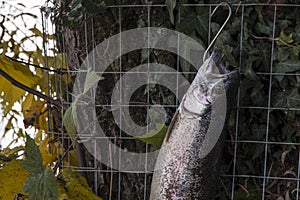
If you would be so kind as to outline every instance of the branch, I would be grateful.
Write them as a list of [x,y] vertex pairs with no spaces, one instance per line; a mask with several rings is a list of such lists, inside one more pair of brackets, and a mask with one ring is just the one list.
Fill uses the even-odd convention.
[[43,94],[43,93],[37,91],[19,82],[13,78],[1,69],[0,70],[0,75],[1,75],[11,83],[17,87],[20,88],[45,100],[49,103],[54,105],[60,108],[62,107],[62,106],[60,102],[61,101],[55,100],[53,98]]
[[53,72],[59,74],[63,74],[68,73],[68,71],[62,68],[55,69],[51,69],[44,67],[34,64],[23,61],[18,60],[13,58],[6,55],[4,56],[11,60],[19,63],[24,64],[35,67],[36,68],[37,68],[48,71]]

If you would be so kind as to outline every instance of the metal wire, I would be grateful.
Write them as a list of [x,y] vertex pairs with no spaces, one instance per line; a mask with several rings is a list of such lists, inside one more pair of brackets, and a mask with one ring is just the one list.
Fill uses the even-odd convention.
[[[219,176],[229,178],[231,181],[231,191],[230,198],[235,200],[235,192],[238,178],[254,178],[262,180],[262,189],[261,198],[262,200],[266,199],[266,187],[269,180],[274,180],[297,181],[297,190],[296,199],[299,199],[300,171],[300,151],[298,157],[298,161],[297,178],[269,176],[268,171],[268,148],[272,145],[287,145],[300,146],[300,143],[294,143],[286,141],[269,141],[270,125],[270,111],[279,110],[300,111],[299,107],[284,108],[282,107],[272,107],[271,102],[273,77],[278,75],[291,76],[300,76],[296,73],[278,73],[273,72],[274,51],[277,14],[276,10],[279,7],[284,7],[294,9],[300,6],[299,4],[295,4],[291,5],[287,4],[268,4],[254,3],[242,4],[234,4],[231,6],[241,10],[240,32],[244,33],[244,21],[245,9],[255,6],[268,6],[274,8],[273,18],[272,41],[271,49],[270,68],[269,72],[254,71],[258,75],[267,75],[269,84],[267,97],[268,99],[266,106],[245,106],[241,105],[240,97],[241,93],[239,89],[236,107],[236,116],[235,123],[234,138],[225,142],[229,143],[233,143],[233,166],[230,174],[222,174]],[[244,140],[239,137],[239,126],[241,115],[241,111],[244,109],[254,109],[267,111],[266,130],[264,140],[260,141],[254,140]],[[259,144],[264,145],[263,175],[241,174],[237,174],[236,168],[238,167],[237,158],[240,143],[249,144]],[[147,22],[149,27],[151,24],[151,9],[156,8],[164,8],[165,5],[148,5],[118,5],[108,6],[108,9],[112,9],[116,8],[118,12],[119,27],[120,38],[123,30],[122,24],[121,22],[124,14],[123,10],[131,8],[140,9],[147,8]],[[98,169],[96,158],[94,160],[94,166],[89,168],[79,168],[78,171],[86,171],[94,173],[95,192],[98,193],[98,173],[110,173],[112,178],[114,172],[118,174],[118,200],[122,199],[121,194],[121,172],[111,169]],[[123,91],[120,92],[120,105],[102,104],[104,105],[95,105],[95,106],[113,109],[119,109],[120,121],[122,118],[122,111],[123,107],[146,107],[149,111],[150,97],[149,87],[148,86],[147,101],[145,105],[137,104],[125,104],[122,99]],[[85,29],[84,38],[85,36],[85,49],[87,55],[89,52],[88,41],[91,39],[95,48],[96,43],[94,36],[95,35],[94,22],[92,21],[89,23],[85,22]],[[122,41],[120,40],[119,47],[120,56],[119,61],[119,72],[100,72],[104,75],[109,74],[116,74],[120,76],[124,75],[124,73],[133,73],[131,72],[124,72],[122,68]],[[144,173],[144,200],[147,200],[147,184],[148,175],[152,173],[148,171],[146,166],[145,171],[132,171],[132,173]],[[213,6],[218,4],[181,4],[178,10],[180,16],[182,7],[207,7],[211,11]],[[240,34],[240,45],[239,50],[240,54],[239,61],[239,65],[243,67],[243,40],[244,34]],[[122,127],[120,127],[120,131],[118,137],[125,140],[134,140],[134,138],[122,136]],[[94,143],[94,152],[97,153],[96,142],[104,138],[98,137],[93,137]],[[177,75],[177,87],[178,85],[178,73],[170,72],[163,72],[166,76],[173,75]],[[70,70],[69,73],[86,73],[86,70]],[[171,107],[176,108],[178,105],[177,100],[174,105],[168,105],[164,107]],[[154,73],[163,73],[161,72],[152,72],[146,71],[144,72],[134,72],[137,73],[145,73],[149,74]],[[179,57],[178,55],[176,65],[177,71],[179,71]],[[119,85],[120,89],[122,89],[124,84],[120,80]],[[148,63],[150,63],[150,51],[148,48]],[[119,152],[119,166],[121,163],[121,152]],[[68,97],[65,105],[71,104],[71,103]],[[67,86],[59,85],[59,87],[65,87],[66,91],[69,92]],[[147,144],[145,152],[147,153],[150,150]],[[209,17],[209,30],[211,26],[211,20]],[[210,41],[211,33],[209,32],[208,41]],[[91,38],[89,37],[89,30],[91,30]],[[148,75],[148,85],[151,83]],[[107,137],[110,139],[116,139],[116,137]],[[60,88],[58,92],[62,93],[62,88]],[[148,159],[146,158],[145,162],[147,166]],[[149,122],[149,117],[147,114],[147,122]],[[184,74],[195,74],[194,72]],[[178,88],[176,91],[176,95],[178,95]],[[122,126],[122,121],[118,123]],[[89,138],[91,136],[88,135],[85,137]],[[93,65],[95,64],[95,60],[93,60]],[[52,132],[54,134],[58,134],[60,133]],[[180,47],[178,45],[178,53]],[[94,121],[98,121],[95,117]],[[241,74],[243,74],[242,69],[241,70]]]

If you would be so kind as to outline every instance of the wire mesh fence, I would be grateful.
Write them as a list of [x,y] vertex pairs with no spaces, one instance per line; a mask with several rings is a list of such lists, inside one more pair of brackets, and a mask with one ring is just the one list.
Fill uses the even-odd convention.
[[[274,4],[241,3],[231,5],[234,13],[231,23],[214,47],[224,51],[228,66],[236,63],[241,75],[241,83],[236,101],[236,106],[232,112],[229,123],[222,170],[219,174],[221,185],[218,191],[218,199],[299,199],[300,166],[299,137],[300,132],[299,73],[299,30],[299,4]],[[182,74],[190,83],[197,70],[190,68],[183,68],[183,62],[178,54],[148,47],[124,53],[122,48],[123,42],[122,33],[135,28],[150,27],[158,27],[171,28],[166,6],[162,4],[143,4],[139,5],[109,5],[104,13],[92,15],[84,14],[76,29],[61,21],[56,21],[57,42],[56,47],[59,51],[68,54],[57,58],[69,64],[69,75],[75,85],[75,76],[87,73],[87,68],[80,67],[89,54],[89,66],[96,70],[97,58],[102,58],[105,52],[92,51],[104,40],[118,34],[120,38],[117,48],[119,54],[104,71],[95,71],[104,78],[90,94],[96,113],[89,122],[99,122],[106,136],[96,136],[90,132],[98,130],[93,123],[81,137],[81,144],[90,141],[90,154],[83,153],[84,146],[77,151],[85,158],[80,161],[79,167],[72,166],[72,155],[67,155],[70,164],[61,167],[74,167],[88,178],[89,184],[93,186],[93,191],[104,199],[149,199],[152,171],[147,168],[151,161],[147,156],[142,160],[127,164],[136,166],[136,170],[122,171],[108,167],[98,162],[97,158],[89,154],[107,156],[110,161],[117,157],[119,168],[122,163],[124,152],[111,147],[114,145],[126,151],[133,151],[147,154],[158,149],[154,146],[145,143],[123,130],[133,122],[146,127],[141,135],[148,133],[156,127],[147,126],[155,114],[149,110],[161,104],[167,112],[167,119],[153,124],[169,124],[173,114],[178,106],[180,98],[176,99],[182,88],[179,78]],[[224,8],[215,19],[206,13],[211,13],[216,4],[179,4],[177,11],[178,24],[185,20],[197,24],[191,29],[207,29],[206,39],[199,42],[206,46],[214,35],[219,26],[215,21],[222,21],[227,12]],[[53,95],[62,97],[67,108],[71,105],[75,86],[63,85],[59,74],[56,79],[48,84],[56,84],[57,92]],[[164,80],[171,76],[176,88],[174,92],[151,82],[150,74]],[[62,122],[59,128],[53,126],[49,133],[57,134],[66,145],[61,147],[65,152],[71,144],[68,135],[64,132]],[[174,69],[169,71],[152,70],[150,63],[164,64]],[[143,79],[143,84],[134,91],[129,91],[130,81]],[[112,104],[111,99],[115,88],[119,90],[118,105]],[[198,13],[200,23],[193,22],[194,15],[187,16],[191,8]],[[177,29],[187,34],[192,25],[186,23]],[[42,12],[45,18],[44,33],[47,33],[47,17],[52,11]],[[141,64],[146,67],[135,71],[131,69]],[[127,109],[133,121],[123,116]],[[118,80],[129,74],[131,79]],[[234,39],[234,45],[230,45],[230,39]],[[292,62],[286,60],[294,55]],[[201,16],[201,11],[205,11],[205,17]],[[47,52],[47,41],[45,41],[45,52]],[[181,51],[179,44],[176,51]],[[102,145],[107,142],[105,150]],[[234,38],[226,37],[234,34]],[[140,171],[140,165],[145,167]],[[230,59],[236,60],[230,63]],[[62,119],[64,113],[60,113]],[[113,113],[117,113],[117,118]]]

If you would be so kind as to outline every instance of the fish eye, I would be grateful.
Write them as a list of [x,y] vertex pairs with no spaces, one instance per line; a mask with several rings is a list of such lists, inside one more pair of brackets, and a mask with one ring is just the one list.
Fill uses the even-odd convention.
[[203,91],[207,90],[207,86],[203,83],[201,83],[199,89],[201,90],[199,91]]

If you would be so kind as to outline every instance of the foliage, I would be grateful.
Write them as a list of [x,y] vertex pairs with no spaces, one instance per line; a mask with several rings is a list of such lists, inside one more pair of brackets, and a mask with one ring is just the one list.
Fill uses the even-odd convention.
[[[15,195],[21,196],[27,199],[52,199],[50,200],[59,199],[77,199],[81,200],[88,199],[101,199],[94,194],[86,182],[85,178],[69,169],[64,169],[58,177],[55,177],[54,173],[47,167],[43,163],[43,158],[44,158],[34,140],[27,136],[25,151],[26,160],[14,160],[4,163],[0,168],[0,174],[1,178],[0,183],[0,198],[14,199]],[[18,148],[19,151],[23,149]]]
[[[49,88],[48,82],[57,79],[57,74],[48,74],[50,72],[38,67],[45,66],[46,59],[49,67],[55,70],[60,68],[67,69],[68,65],[64,55],[53,51],[56,56],[52,56],[44,57],[41,47],[35,41],[43,39],[53,40],[53,35],[43,35],[41,31],[34,25],[32,26],[27,24],[25,19],[29,17],[33,21],[37,16],[22,11],[25,7],[23,4],[11,5],[7,2],[2,5],[9,8],[15,14],[1,14],[0,17],[2,19],[0,25],[1,29],[0,46],[0,69],[11,76],[18,82],[34,90],[38,90],[45,95],[49,95],[55,93],[55,84],[53,87]],[[34,126],[39,132],[39,136],[48,130],[48,125],[53,123],[51,118],[49,123],[46,121],[47,115],[45,112],[48,108],[46,102],[36,98],[33,94],[27,92],[12,84],[2,76],[0,76],[0,101],[3,114],[2,116],[7,119],[5,130],[13,130],[13,134],[17,136],[16,140],[25,135],[23,130],[16,128],[18,111],[13,106],[17,103],[22,105],[22,113],[24,117],[24,123],[25,127]],[[70,78],[65,73],[59,76],[62,83],[70,83]],[[34,70],[27,64],[19,62],[21,56],[26,62],[36,66]],[[16,21],[21,19],[23,19],[23,24],[16,24]],[[25,46],[30,44],[33,46],[33,50]]]
[[54,174],[47,168],[43,167],[43,163],[42,156],[37,145],[36,144],[33,139],[31,139],[27,134],[26,139],[25,153],[26,159],[21,164],[30,174],[25,183],[23,189],[24,192],[28,192],[28,200],[35,199],[58,199],[59,194],[58,191],[58,186],[56,182]]
[[[239,106],[247,108],[239,108],[238,140],[264,141],[268,130],[268,141],[297,143],[300,139],[299,128],[300,111],[294,109],[300,106],[299,76],[300,68],[300,46],[299,27],[300,17],[298,7],[278,7],[275,26],[274,26],[274,6],[246,6],[243,11],[241,6],[233,7],[233,15],[214,45],[213,49],[221,51],[226,59],[226,65],[232,68],[239,67],[241,74],[240,99]],[[175,27],[193,37],[202,44],[207,45],[208,31],[206,23],[208,22],[208,7],[189,7],[181,9],[181,16],[180,21]],[[260,144],[252,143],[239,143],[237,157],[237,174],[263,175],[265,146]],[[297,174],[297,162],[290,163],[289,167],[279,164],[280,156],[288,150],[298,148],[292,145],[273,145],[268,148],[268,162],[274,164],[274,166],[267,165],[269,172],[275,176],[285,176],[291,167],[293,172]],[[243,187],[237,188],[235,196],[240,199],[256,199],[261,188],[256,185],[255,181],[243,185],[243,179],[237,180]],[[227,15],[227,8],[220,8],[211,20],[212,37],[219,29]],[[267,186],[269,193],[279,196],[286,196],[285,192],[274,191],[270,182]],[[235,130],[235,117],[233,114],[228,126],[230,130]],[[296,3],[296,1],[283,1],[287,3]],[[182,69],[190,71],[186,65]],[[270,111],[262,109],[270,106]],[[296,155],[293,160],[298,160]],[[234,139],[234,131],[231,134]],[[267,116],[269,111],[269,122]],[[271,77],[269,73],[274,73]],[[233,1],[230,3],[239,3]]]
[[167,9],[169,13],[171,23],[174,24],[174,12],[173,12],[176,6],[177,2],[176,0],[166,0],[165,4],[166,4]]
[[[7,2],[3,2],[2,6],[7,7],[10,13],[4,13],[0,14],[1,21],[0,24],[0,70],[10,76],[13,80],[8,81],[7,79],[0,75],[0,87],[1,121],[6,118],[5,131],[3,137],[9,132],[13,134],[11,141],[5,148],[0,147],[0,199],[12,199],[16,198],[29,199],[63,199],[69,195],[63,194],[59,195],[58,190],[58,181],[62,188],[65,184],[69,184],[67,180],[61,183],[54,174],[52,170],[55,164],[60,165],[61,163],[70,164],[76,167],[78,163],[76,152],[74,149],[70,149],[66,152],[62,152],[62,139],[48,135],[49,124],[52,127],[59,122],[59,117],[60,108],[51,108],[51,112],[48,116],[49,107],[48,100],[59,101],[63,99],[64,89],[58,93],[56,83],[66,85],[71,82],[70,74],[65,73],[64,69],[68,69],[68,63],[66,57],[63,53],[59,53],[54,49],[50,49],[49,55],[56,55],[45,57],[41,48],[41,44],[36,43],[36,41],[46,40],[50,41],[54,39],[53,35],[44,34],[34,25],[27,23],[27,17],[34,19],[38,17],[30,13],[22,12],[25,7],[22,3],[12,5]],[[24,133],[24,129],[18,127],[19,115],[24,117],[23,123],[25,128],[32,127],[36,130],[34,140]],[[21,138],[26,139],[26,146],[14,146]],[[84,183],[84,178],[77,175],[73,178]],[[93,194],[90,189],[85,185],[85,196],[89,193]],[[44,95],[47,99],[41,99],[34,93],[39,93]],[[15,109],[15,105],[21,105],[21,111]],[[57,100],[53,100],[52,94],[57,95]],[[29,49],[27,45],[33,45],[33,49]],[[22,25],[17,24],[20,18]],[[22,157],[24,150],[26,158]],[[65,158],[67,154],[71,161]],[[72,173],[69,177],[70,181],[73,175]],[[53,83],[49,88],[49,82]],[[45,68],[46,61],[48,68]]]
[[154,130],[149,131],[148,133],[142,136],[137,136],[138,139],[145,142],[149,144],[156,145],[154,146],[160,147],[162,143],[166,132],[168,128],[166,125],[162,124],[156,124],[156,129]]
[[86,75],[86,77],[84,85],[84,90],[80,95],[76,96],[76,97],[71,107],[70,107],[65,111],[63,121],[65,127],[74,145],[75,143],[76,131],[75,122],[77,121],[76,116],[76,108],[80,99],[81,98],[86,96],[88,91],[94,87],[98,82],[99,81],[104,79],[105,78],[101,77],[95,73],[95,72],[90,69],[89,69]]
[[0,183],[0,199],[14,199],[15,195],[17,194],[21,194],[24,183],[29,175],[29,171],[28,173],[21,165],[21,161],[19,160],[13,160],[15,161],[8,162],[4,164],[0,170],[0,178],[1,176]]
[[[222,51],[228,68],[239,68],[241,75],[241,80],[239,102],[238,136],[238,140],[255,141],[251,143],[239,143],[237,155],[237,174],[263,176],[265,146],[259,143],[266,140],[266,134],[268,133],[267,141],[298,143],[300,136],[299,128],[300,114],[298,109],[300,105],[300,86],[299,82],[300,62],[300,39],[299,30],[300,14],[298,7],[289,7],[277,6],[276,20],[274,25],[274,6],[239,6],[233,6],[233,16],[213,46],[214,50]],[[211,19],[211,30],[208,29],[209,15],[209,6],[180,7],[180,16],[178,15],[178,7],[170,3],[176,1],[166,1],[171,22],[175,21],[175,29],[192,37],[202,45],[208,46],[208,36],[210,31],[210,42],[226,18],[228,12],[226,7],[219,9]],[[288,167],[279,162],[280,158],[285,152],[298,149],[293,145],[270,145],[267,152],[268,160],[267,169],[271,175],[285,177],[292,174],[297,174],[297,151]],[[255,181],[239,179],[237,182],[240,187],[236,188],[235,197],[239,199],[257,199],[260,195],[261,189]],[[267,188],[269,193],[278,197],[289,195],[288,192],[277,190],[272,187],[272,183],[267,183]],[[191,65],[181,58],[180,65],[182,72],[188,72],[192,71]],[[233,112],[229,124],[230,135],[233,139],[236,120]],[[206,3],[206,1],[180,1],[177,3]],[[152,144],[151,139],[143,138],[145,142]],[[292,0],[283,3],[298,3]],[[231,1],[231,3],[241,3],[238,1]],[[145,135],[152,135],[152,131]],[[227,170],[233,167],[229,166]]]
[[87,199],[92,200],[101,200],[101,198],[97,196],[93,193],[86,180],[86,179],[81,176],[80,176],[78,172],[75,172],[70,169],[66,168],[67,169],[63,169],[61,173],[58,178],[59,178],[60,182],[60,188],[61,194],[64,194],[64,200],[70,199],[78,199],[83,200]]
[[[94,15],[100,12],[104,12],[106,9],[106,5],[104,1],[98,0],[74,0],[76,1],[72,1],[71,5],[62,5],[60,6],[64,7],[64,12],[68,13],[67,14],[67,15],[62,16],[63,25],[65,26],[76,27],[83,19],[85,14],[89,14]],[[63,4],[66,2],[60,2]]]
[[[239,67],[241,74],[240,101],[238,135],[238,140],[264,141],[268,130],[268,141],[298,142],[300,135],[299,128],[300,114],[298,108],[300,104],[299,81],[299,69],[300,41],[299,8],[284,7],[278,6],[276,22],[274,28],[274,6],[246,6],[243,11],[242,6],[234,6],[234,15],[214,45],[214,49],[221,50],[226,58],[227,66],[232,68]],[[26,183],[24,190],[32,194],[48,186],[55,185],[55,181],[59,182],[60,199],[73,199],[79,197],[74,188],[80,188],[81,194],[90,199],[96,198],[90,191],[84,180],[72,171],[63,170],[57,180],[49,168],[59,161],[57,155],[62,156],[62,144],[59,139],[47,136],[48,124],[52,127],[56,123],[53,116],[54,112],[48,116],[46,112],[49,108],[47,102],[15,86],[0,76],[0,101],[4,116],[7,120],[6,131],[14,130],[15,141],[21,138],[25,138],[24,130],[16,128],[16,115],[20,112],[14,108],[14,104],[21,103],[25,127],[34,127],[38,130],[34,141],[40,146],[35,146],[32,140],[28,138],[25,152],[28,160],[23,161],[23,165],[31,174]],[[65,93],[59,94],[56,90],[55,80],[60,79],[63,86],[71,82],[69,74],[50,73],[38,67],[32,68],[17,61],[9,59],[6,55],[18,60],[25,57],[27,62],[40,66],[44,66],[47,59],[50,69],[69,68],[64,53],[51,52],[57,56],[44,57],[42,49],[35,43],[36,39],[53,39],[53,35],[44,35],[36,26],[28,27],[28,33],[13,22],[17,19],[22,19],[25,25],[24,16],[36,18],[33,14],[21,12],[24,5],[20,4],[14,7],[20,13],[16,14],[0,14],[1,19],[0,26],[2,31],[0,37],[0,69],[11,75],[16,80],[31,88],[49,96],[55,94],[56,98],[62,100]],[[263,145],[252,143],[240,143],[238,147],[237,174],[246,174],[261,175],[264,162],[263,154],[267,153],[269,162],[268,169],[275,176],[293,176],[297,168],[295,146],[281,145],[271,146],[266,153]],[[180,3],[205,3],[209,1],[185,0],[180,1],[166,0],[167,10],[174,28],[192,37],[204,46],[208,46],[209,20],[209,7],[181,7],[179,16],[178,8]],[[4,196],[12,197],[21,192],[22,186],[29,175],[20,165],[20,154],[24,150],[24,146],[14,147],[9,146],[0,151],[0,155],[12,161],[6,163],[1,161],[0,173],[1,177],[8,177],[0,180],[0,198]],[[66,5],[67,17],[63,19],[64,25],[75,26],[80,23],[86,13],[94,15],[99,12],[105,12],[105,1],[93,1],[75,0],[71,6]],[[256,183],[237,180],[238,187],[236,193],[236,198],[245,199],[254,199],[259,195],[260,188]],[[154,135],[154,129],[138,139],[159,146],[167,129],[165,125],[157,124],[158,135]],[[66,129],[74,144],[76,131],[73,121],[73,107],[69,107],[65,112],[63,121]],[[211,37],[218,31],[227,14],[226,8],[220,8],[211,20]],[[101,79],[89,73],[86,84],[85,92]],[[181,58],[180,65],[182,72],[188,72],[192,70],[189,64]],[[278,196],[283,196],[283,192],[276,191],[268,182],[267,188]],[[234,131],[235,121],[234,115],[229,122],[229,129]],[[34,44],[37,49],[28,51],[26,47],[28,43]],[[43,197],[55,195],[57,191],[51,191]],[[297,3],[296,0],[287,0],[283,3]],[[18,182],[7,190],[9,183]],[[75,150],[70,150],[69,155],[76,155]],[[8,22],[15,27],[9,29]],[[73,156],[74,163],[76,167],[76,156]],[[20,40],[16,39],[20,34],[23,36]],[[260,109],[271,106],[270,110]],[[233,0],[230,3],[240,3]],[[48,82],[53,82],[50,88]],[[13,177],[10,172],[16,173]],[[268,73],[274,73],[271,77]],[[242,21],[242,12],[244,16]]]

